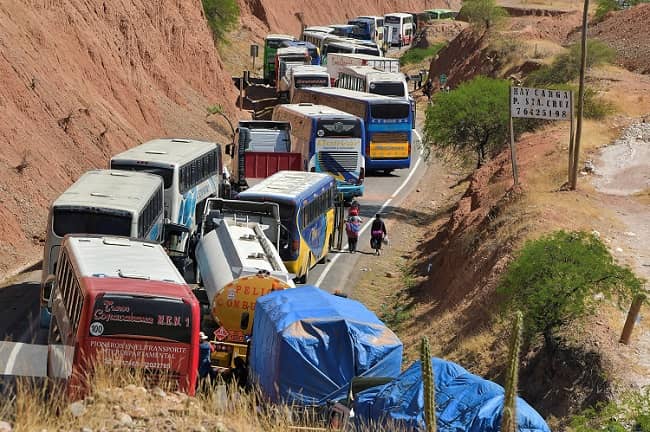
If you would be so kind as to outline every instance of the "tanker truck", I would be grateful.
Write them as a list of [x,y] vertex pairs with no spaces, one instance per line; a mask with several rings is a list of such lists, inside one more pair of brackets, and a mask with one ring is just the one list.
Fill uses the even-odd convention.
[[209,197],[205,205],[200,237],[195,250],[201,286],[197,295],[207,312],[204,316],[202,327],[206,334],[214,336],[210,340],[216,348],[211,357],[213,365],[222,370],[232,369],[238,356],[246,359],[248,341],[251,335],[254,311],[257,298],[273,291],[294,288],[293,275],[287,271],[277,251],[281,230],[279,208],[276,203],[261,203]]

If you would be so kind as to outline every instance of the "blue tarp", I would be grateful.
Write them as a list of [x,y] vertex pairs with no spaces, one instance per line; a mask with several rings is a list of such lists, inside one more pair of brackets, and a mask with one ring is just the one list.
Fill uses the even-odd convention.
[[356,376],[376,377],[381,376],[397,377],[401,371],[402,343],[375,315],[359,302],[330,294],[312,285],[299,288],[277,291],[257,299],[249,358],[249,370],[251,378],[271,401],[303,405],[321,405],[328,401],[346,398],[350,380]]
[[[431,358],[435,379],[436,414],[438,432],[499,432],[505,390],[500,385],[472,374],[457,364],[436,358]],[[360,392],[357,396],[354,407],[357,419],[360,423],[372,421],[377,422],[394,421],[411,430],[424,430],[424,411],[423,388],[421,374],[421,363],[417,361],[392,382]],[[517,398],[517,416],[518,432],[550,432],[549,427],[540,415],[521,398]]]

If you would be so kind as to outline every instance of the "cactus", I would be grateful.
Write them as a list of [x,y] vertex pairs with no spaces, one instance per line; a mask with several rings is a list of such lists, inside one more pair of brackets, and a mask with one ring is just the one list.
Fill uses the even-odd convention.
[[519,355],[522,341],[523,323],[523,315],[520,311],[516,311],[510,340],[508,366],[506,380],[504,403],[501,424],[501,432],[514,432],[517,430],[516,417],[516,400],[518,383],[519,361]]
[[426,429],[429,432],[436,432],[437,430],[436,424],[435,403],[435,384],[428,339],[427,337],[423,337],[421,344],[421,358],[423,382],[424,394],[424,409]]

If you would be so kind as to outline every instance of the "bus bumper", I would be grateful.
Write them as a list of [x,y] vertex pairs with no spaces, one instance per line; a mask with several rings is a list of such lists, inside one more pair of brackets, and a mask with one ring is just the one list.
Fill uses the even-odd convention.
[[366,158],[365,166],[367,171],[376,170],[390,170],[408,168],[410,167],[410,158],[406,159],[398,159],[374,160]]

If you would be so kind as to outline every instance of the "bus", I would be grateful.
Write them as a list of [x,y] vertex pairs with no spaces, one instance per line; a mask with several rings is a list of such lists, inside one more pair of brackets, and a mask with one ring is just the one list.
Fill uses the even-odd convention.
[[452,10],[446,9],[430,9],[423,11],[426,13],[428,20],[454,20],[458,12]]
[[364,191],[365,164],[364,151],[365,134],[363,120],[353,115],[327,106],[308,103],[278,105],[274,108],[272,120],[277,121],[287,121],[291,123],[292,147],[292,152],[302,154],[303,164],[307,167],[307,171],[328,173],[336,179],[338,192],[342,194],[345,201],[350,201],[355,197],[362,196]]
[[347,23],[355,26],[352,32],[352,38],[362,40],[369,40],[374,41],[376,37],[376,32],[375,23],[374,19],[366,18],[356,18],[348,21]]
[[332,25],[328,25],[333,29],[332,34],[334,35],[342,37],[352,37],[353,32],[355,27],[355,25],[347,24],[334,24]]
[[295,66],[289,71],[288,82],[288,100],[290,101],[293,97],[296,88],[309,87],[330,87],[331,83],[330,76],[325,67],[321,66],[305,65],[301,66]]
[[265,37],[264,42],[263,77],[267,84],[274,84],[275,76],[275,58],[277,49],[281,47],[284,41],[295,41],[294,37],[290,35],[276,34],[270,34]]
[[178,240],[176,244],[171,245],[174,249],[183,250],[190,235],[196,231],[198,222],[202,220],[202,211],[207,197],[216,197],[222,194],[222,168],[221,146],[213,142],[184,139],[154,139],[125,151],[112,157],[110,163],[111,169],[146,172],[161,176],[164,183],[164,216],[167,221],[187,227],[189,233]]
[[400,47],[411,44],[414,36],[414,28],[413,15],[406,13],[393,13],[384,15],[384,22],[386,27],[392,27],[392,40],[386,41],[392,45],[390,46],[398,46]]
[[121,237],[74,234],[66,236],[62,243],[56,275],[51,277],[52,295],[52,319],[49,327],[47,369],[49,377],[63,381],[69,395],[85,394],[93,371],[98,365],[140,371],[148,385],[168,384],[175,389],[193,395],[197,382],[200,315],[199,303],[192,292],[159,244]]
[[238,194],[238,198],[245,201],[272,202],[279,204],[282,228],[279,253],[288,271],[295,275],[295,282],[307,283],[310,269],[318,263],[324,261],[329,253],[334,231],[334,208],[336,196],[336,182],[332,176],[322,173],[295,171],[279,171],[261,182]]
[[413,112],[408,100],[338,88],[305,88],[296,90],[292,103],[311,103],[329,106],[354,115],[364,120],[366,141],[365,146],[365,162],[366,172],[373,170],[382,170],[387,174],[396,169],[409,168],[411,159]]
[[362,54],[334,53],[329,56],[327,64],[327,69],[330,75],[333,85],[339,77],[345,67],[354,65],[359,66],[370,66],[378,70],[397,73],[400,71],[399,58],[384,57]]
[[318,31],[309,31],[305,30],[302,34],[302,40],[311,43],[316,46],[319,50],[321,57],[321,62],[323,65],[323,55],[324,57],[323,50],[326,42],[332,40],[336,40],[340,39],[339,37],[334,35],[330,33]]
[[281,91],[284,83],[285,90],[287,90],[286,84],[287,82],[286,78],[291,68],[300,65],[309,65],[311,61],[307,48],[295,46],[296,47],[281,47],[276,50],[275,69],[276,74],[275,79],[275,85],[277,93]]
[[46,279],[55,273],[61,244],[65,235],[81,233],[126,236],[147,240],[162,241],[164,206],[164,187],[162,177],[153,174],[108,170],[91,170],[84,174],[51,204],[46,227],[46,240],[43,255],[42,271],[40,291],[40,324],[44,329],[49,326],[50,318],[49,299],[51,294],[45,284]]
[[393,97],[402,98],[410,102],[412,113],[412,128],[415,129],[416,109],[416,105],[415,101],[409,94],[405,76],[401,73],[397,73],[381,71],[369,66],[349,66],[342,68],[336,83],[336,87]]
[[291,47],[306,48],[309,56],[311,57],[311,65],[321,65],[320,49],[315,45],[313,43],[302,40],[299,41],[285,41],[282,43],[282,47]]
[[382,54],[381,50],[376,45],[374,46],[359,44],[357,40],[328,40],[324,45],[322,52],[322,54],[325,59],[326,64],[328,54],[337,53],[360,54],[375,56],[381,56]]
[[355,19],[370,19],[374,22],[375,36],[371,39],[374,41],[380,46],[384,45],[383,44],[384,24],[384,16],[359,16]]
[[301,35],[301,40],[304,40],[303,36],[305,31],[306,32],[316,32],[331,33],[335,30],[331,27],[327,26],[308,26],[303,29],[303,35]]
[[378,70],[370,66],[356,66],[352,65],[343,67],[339,73],[336,83],[336,87],[370,93],[409,99],[409,94],[404,74]]

